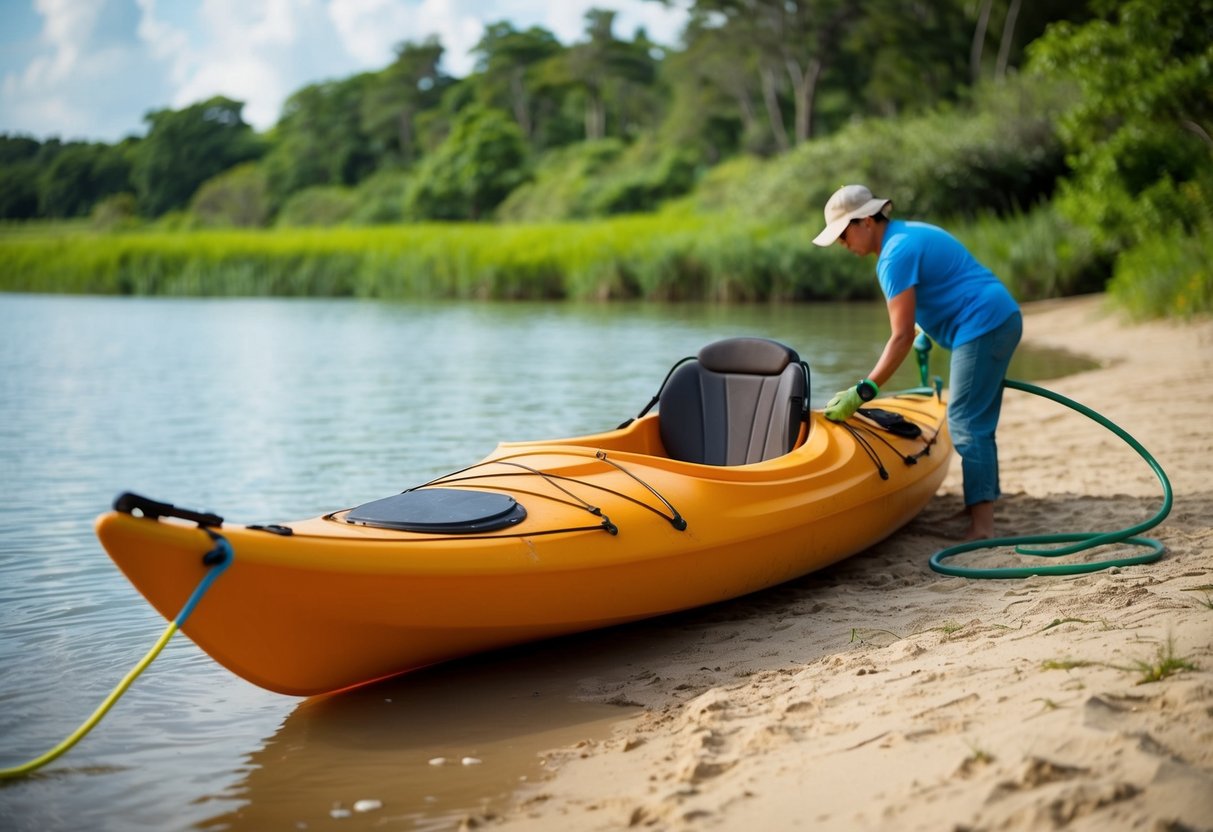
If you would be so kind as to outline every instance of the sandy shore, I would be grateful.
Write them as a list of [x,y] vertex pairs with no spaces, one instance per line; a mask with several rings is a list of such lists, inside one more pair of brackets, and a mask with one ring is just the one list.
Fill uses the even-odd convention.
[[[883,544],[832,569],[749,598],[672,618],[621,635],[637,644],[626,665],[604,663],[600,675],[580,681],[586,698],[644,709],[617,726],[611,739],[552,752],[549,779],[522,794],[516,807],[494,818],[471,818],[468,824],[531,830],[687,829],[1158,830],[1213,829],[1213,490],[1206,473],[1213,461],[1213,322],[1130,325],[1105,310],[1101,297],[1030,306],[1024,339],[1097,358],[1101,368],[1045,385],[1100,411],[1136,437],[1170,474],[1176,497],[1170,517],[1151,533],[1168,546],[1163,561],[1076,576],[983,581],[946,577],[930,571],[926,560],[958,530],[959,466],[955,461],[942,493],[915,522]],[[999,436],[1005,497],[997,510],[1000,535],[1121,529],[1154,517],[1162,502],[1159,480],[1132,450],[1094,424],[1046,400],[1009,391]],[[981,556],[1009,564],[1013,555]]]

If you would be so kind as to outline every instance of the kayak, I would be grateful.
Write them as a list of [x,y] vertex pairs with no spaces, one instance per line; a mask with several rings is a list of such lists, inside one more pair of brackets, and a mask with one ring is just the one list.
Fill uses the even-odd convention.
[[878,397],[847,422],[835,423],[808,407],[809,369],[793,349],[765,338],[735,338],[710,344],[673,368],[648,408],[620,427],[595,434],[554,440],[500,443],[484,460],[381,500],[299,521],[246,525],[224,524],[222,518],[127,494],[96,521],[96,533],[111,559],[154,608],[172,621],[208,573],[204,558],[220,536],[230,545],[231,559],[183,624],[182,631],[212,658],[249,682],[279,693],[304,696],[333,692],[482,651],[671,613],[744,595],[818,570],[874,545],[915,517],[940,487],[951,455],[942,390],[925,388]]

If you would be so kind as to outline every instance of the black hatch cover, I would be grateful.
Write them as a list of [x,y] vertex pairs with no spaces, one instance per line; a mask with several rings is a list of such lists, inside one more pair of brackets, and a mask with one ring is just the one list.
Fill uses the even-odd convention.
[[430,488],[406,492],[364,504],[349,511],[345,519],[348,523],[388,529],[443,534],[470,534],[497,530],[521,522],[526,516],[526,509],[512,497],[505,494],[446,488]]

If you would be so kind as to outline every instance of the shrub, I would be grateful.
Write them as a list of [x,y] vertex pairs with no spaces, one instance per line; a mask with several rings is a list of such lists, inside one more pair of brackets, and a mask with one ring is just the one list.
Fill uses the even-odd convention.
[[1213,314],[1213,272],[1208,268],[1213,259],[1213,222],[1209,222],[1195,234],[1185,235],[1178,231],[1146,241],[1120,255],[1116,261],[1113,277],[1108,286],[1109,294],[1132,314],[1138,317],[1176,316],[1185,318],[1200,314]]
[[966,245],[978,260],[988,267],[1009,287],[1016,298],[1022,301],[1058,297],[1096,291],[1104,287],[1111,259],[1101,254],[1091,233],[1067,220],[1050,204],[1044,204],[1028,212],[1014,211],[1003,217],[987,216],[958,225],[951,229]]
[[1025,209],[1048,197],[1064,167],[1063,151],[1051,121],[1067,99],[1066,90],[1043,87],[1032,89],[1008,83],[984,93],[973,110],[946,109],[922,116],[892,120],[872,119],[854,123],[824,138],[810,141],[767,163],[753,166],[738,162],[708,176],[708,183],[695,198],[701,209],[731,212],[772,221],[797,222],[819,217],[829,195],[843,184],[860,182],[893,199],[903,216],[946,218]]
[[353,225],[378,225],[401,222],[404,216],[404,198],[410,184],[410,177],[405,171],[390,170],[378,172],[360,183],[355,190],[354,196],[356,205],[348,220]]
[[357,207],[357,202],[352,190],[344,187],[336,186],[313,186],[297,192],[289,197],[279,213],[276,224],[281,227],[324,227],[340,225],[350,219]]
[[96,204],[91,211],[90,220],[92,227],[100,231],[114,231],[131,229],[138,225],[136,197],[130,193],[119,193],[105,198]]
[[199,227],[238,227],[249,228],[266,226],[270,211],[267,178],[260,166],[254,162],[239,165],[208,180],[201,185],[191,200],[190,210]]

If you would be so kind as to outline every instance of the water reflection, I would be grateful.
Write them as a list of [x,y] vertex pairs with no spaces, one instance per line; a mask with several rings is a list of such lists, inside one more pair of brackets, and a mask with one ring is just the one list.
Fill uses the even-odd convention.
[[[577,678],[590,671],[585,646],[601,640],[584,637],[513,649],[437,667],[345,693],[300,702],[273,736],[248,758],[247,776],[224,796],[240,802],[238,808],[205,821],[198,826],[253,832],[274,828],[322,829],[339,821],[341,830],[369,828],[456,829],[465,816],[486,814],[506,805],[519,785],[543,777],[542,751],[605,738],[617,721],[635,712],[631,709],[577,701]],[[592,649],[596,662],[602,659],[603,649]],[[373,801],[370,811],[361,811],[364,801]]]

